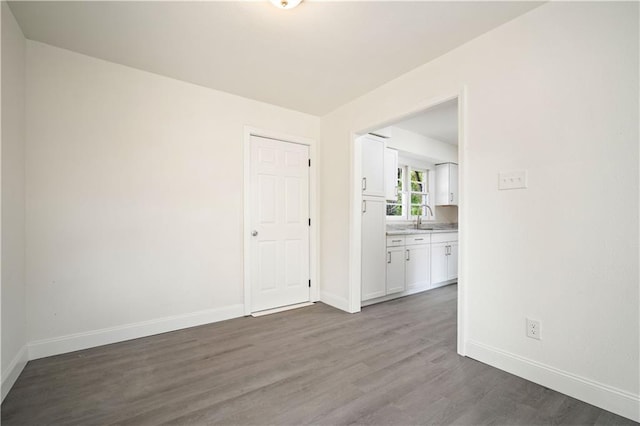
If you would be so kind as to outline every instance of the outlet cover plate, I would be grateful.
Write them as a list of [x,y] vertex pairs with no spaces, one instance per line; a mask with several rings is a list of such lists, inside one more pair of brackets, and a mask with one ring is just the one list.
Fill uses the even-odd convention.
[[527,318],[526,321],[526,327],[527,337],[539,340],[541,339],[541,329],[540,322],[536,320],[534,320]]
[[527,189],[527,170],[521,170],[522,171],[499,172],[499,183],[498,190],[521,189]]

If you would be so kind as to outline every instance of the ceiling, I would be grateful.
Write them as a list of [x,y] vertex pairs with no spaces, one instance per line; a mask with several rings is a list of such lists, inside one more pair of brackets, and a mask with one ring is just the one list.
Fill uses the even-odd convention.
[[454,145],[458,145],[458,122],[457,118],[458,110],[458,105],[457,98],[452,100],[442,103],[420,113],[414,115],[397,123],[393,124],[394,127],[398,127],[426,137],[434,139]]
[[306,1],[293,10],[279,10],[266,1],[43,1],[13,1],[10,7],[27,38],[124,65],[292,109],[320,116],[484,33],[538,6],[540,2],[454,2]]

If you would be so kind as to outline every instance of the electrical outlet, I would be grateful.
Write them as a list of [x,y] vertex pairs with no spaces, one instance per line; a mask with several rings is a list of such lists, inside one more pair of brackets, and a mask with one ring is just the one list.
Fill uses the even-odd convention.
[[499,172],[499,183],[498,190],[519,189],[527,189],[527,171],[513,171],[511,172]]
[[527,337],[539,340],[541,339],[541,329],[540,322],[536,320],[534,320],[527,318],[526,321],[526,327]]

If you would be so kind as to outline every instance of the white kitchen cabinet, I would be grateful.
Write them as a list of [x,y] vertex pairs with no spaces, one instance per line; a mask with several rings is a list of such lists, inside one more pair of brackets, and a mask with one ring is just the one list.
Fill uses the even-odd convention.
[[385,198],[390,201],[397,201],[398,191],[397,185],[398,151],[386,147],[384,153],[384,165],[385,169],[384,176],[385,194]]
[[447,263],[448,268],[447,271],[447,280],[457,279],[458,275],[458,242],[450,242],[449,245],[449,253]]
[[406,254],[405,262],[406,280],[406,286],[407,290],[429,287],[430,283],[430,246],[426,244],[420,245],[409,245],[405,246]]
[[369,197],[365,197],[362,202],[362,248],[361,271],[362,292],[361,299],[366,300],[384,296],[386,293],[386,240],[385,224],[386,212],[386,202],[383,198]]
[[363,196],[385,197],[385,181],[384,177],[385,167],[385,139],[369,135],[361,137],[362,167],[362,192]]
[[431,255],[431,286],[436,287],[443,283],[456,279],[458,275],[458,250],[457,233],[432,234]]
[[391,294],[404,291],[406,287],[405,282],[405,249],[402,245],[398,247],[387,247],[387,254],[386,277],[386,294]]
[[448,272],[448,258],[447,254],[448,250],[448,243],[432,243],[431,248],[431,281],[432,285],[436,285],[447,280]]
[[429,288],[430,284],[430,234],[414,234],[416,235],[398,236],[392,236],[388,237],[386,242],[387,248],[387,295],[399,292],[415,290],[424,290]]
[[457,206],[459,201],[458,180],[458,165],[454,163],[445,163],[441,164],[437,164],[435,168],[436,188],[436,206]]

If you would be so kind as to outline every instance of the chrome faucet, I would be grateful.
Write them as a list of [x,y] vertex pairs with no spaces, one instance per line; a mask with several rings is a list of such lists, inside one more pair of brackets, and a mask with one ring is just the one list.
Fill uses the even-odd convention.
[[[422,222],[421,214],[417,215],[416,224],[416,229],[420,229],[419,228]],[[425,207],[427,208],[431,216],[434,216],[433,211],[429,205],[425,204],[419,206],[420,208]]]

